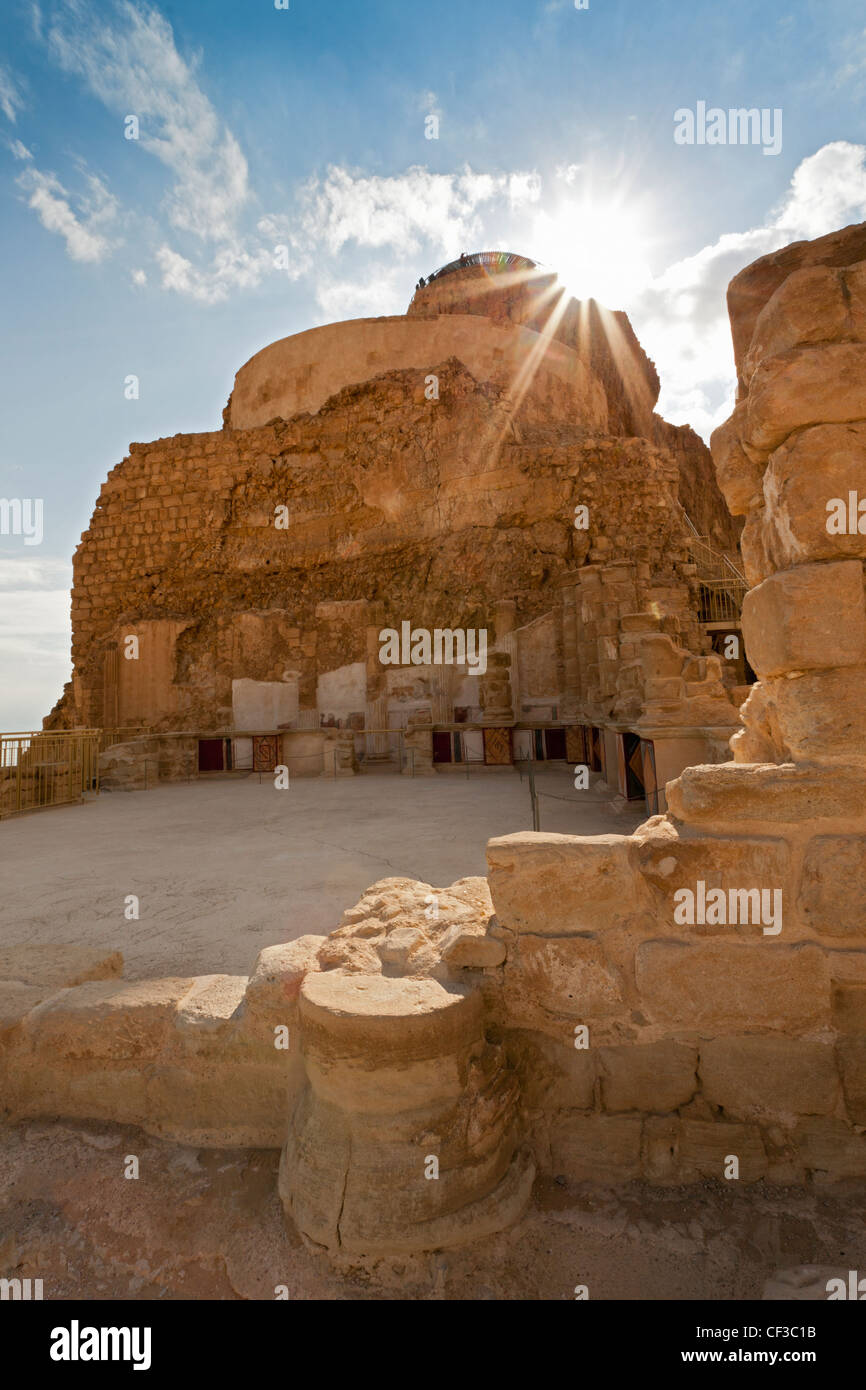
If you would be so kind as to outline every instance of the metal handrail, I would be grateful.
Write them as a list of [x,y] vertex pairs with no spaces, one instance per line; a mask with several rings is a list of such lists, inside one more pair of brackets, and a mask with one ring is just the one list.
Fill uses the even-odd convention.
[[473,253],[453,261],[433,272],[428,278],[428,283],[450,273],[471,266],[481,266],[501,271],[538,269],[538,263],[525,256],[508,252],[489,251]]

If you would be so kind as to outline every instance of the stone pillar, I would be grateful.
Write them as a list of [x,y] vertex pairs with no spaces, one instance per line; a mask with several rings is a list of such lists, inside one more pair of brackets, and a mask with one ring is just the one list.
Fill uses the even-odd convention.
[[743,707],[745,730],[731,741],[736,763],[792,763],[824,768],[826,775],[866,765],[866,612],[863,567],[866,556],[866,517],[856,515],[856,499],[866,495],[866,261],[844,265],[846,233],[854,255],[862,255],[862,227],[777,252],[746,269],[731,283],[729,298],[740,382],[739,398],[732,417],[713,435],[712,448],[719,481],[732,513],[747,517],[741,545],[750,588],[743,605],[743,632],[747,655],[760,680]]
[[439,1249],[462,1244],[503,1229],[519,1217],[529,1197],[535,1166],[517,1142],[517,1082],[504,1060],[504,1049],[485,1041],[482,993],[476,988],[434,980],[334,972],[308,974],[300,991],[300,1012],[307,1085],[296,1108],[281,1161],[279,1191],[287,1215],[304,1234],[331,1253],[374,1255]]
[[409,717],[404,737],[404,754],[402,774],[408,776],[428,776],[435,775],[433,764],[432,724],[429,719],[417,719]]
[[479,701],[482,711],[482,718],[484,723],[502,726],[514,723],[513,700],[510,677],[511,655],[506,652],[494,652],[488,655],[488,664],[486,673],[479,677]]
[[560,617],[562,650],[563,688],[559,705],[560,717],[565,721],[578,720],[580,716],[580,664],[578,650],[577,586],[572,583],[563,585],[560,591]]

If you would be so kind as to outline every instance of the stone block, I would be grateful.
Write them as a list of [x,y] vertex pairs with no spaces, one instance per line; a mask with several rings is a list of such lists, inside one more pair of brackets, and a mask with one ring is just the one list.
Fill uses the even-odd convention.
[[863,806],[863,779],[852,770],[839,767],[829,770],[792,764],[728,763],[687,767],[676,780],[667,784],[668,809],[677,819],[686,823],[709,828],[721,822],[759,821],[780,824],[819,819],[860,816]]
[[760,1116],[824,1115],[834,1111],[839,1095],[839,1080],[833,1047],[827,1044],[777,1037],[753,1035],[721,1037],[701,1043],[700,1051],[700,1076],[703,1096],[712,1105],[720,1106],[728,1117],[739,1120],[753,1119]]
[[[800,432],[771,455],[763,483],[766,502],[764,545],[774,569],[782,569],[811,561],[862,558],[866,553],[866,513],[850,516],[850,493],[856,494],[858,502],[866,502],[866,425],[862,421],[839,425],[820,425]],[[828,530],[840,502],[844,504],[845,531]]]
[[866,346],[853,342],[813,347],[795,348],[761,362],[751,377],[747,402],[747,429],[743,439],[748,447],[767,454],[779,446],[795,430],[822,423],[842,423],[866,418]]
[[824,1182],[866,1177],[866,1136],[855,1134],[842,1120],[831,1117],[807,1117],[799,1122],[794,1132],[794,1138],[802,1163],[815,1181]]
[[25,984],[18,980],[5,980],[0,980],[0,1039],[4,1039],[46,996],[46,989],[37,985]]
[[758,1126],[692,1120],[683,1120],[678,1145],[678,1171],[681,1182],[692,1182],[702,1179],[713,1179],[724,1183],[726,1179],[726,1165],[732,1155],[739,1161],[738,1182],[753,1182],[765,1178],[767,1171],[767,1158]]
[[[866,977],[857,982],[851,983],[832,983],[832,1026],[841,1033],[866,1035]],[[830,966],[832,977],[833,967],[833,958],[841,953],[833,952],[831,956]],[[861,968],[866,966],[866,952],[861,959]]]
[[783,742],[786,759],[798,762],[830,762],[863,767],[866,763],[866,744],[863,737],[863,692],[866,687],[866,664],[860,666],[824,671],[807,672],[799,677],[762,682],[779,737]]
[[630,1181],[640,1175],[642,1120],[638,1116],[576,1115],[559,1117],[550,1128],[550,1152],[551,1172],[563,1175],[573,1181],[586,1181],[604,1185]]
[[597,1067],[597,1051],[591,1048],[578,1049],[573,1046],[564,1030],[564,1042],[539,1033],[520,1029],[509,1034],[506,1043],[509,1060],[520,1077],[522,1104],[530,1110],[586,1110],[592,1108]]
[[746,428],[746,402],[736,407],[733,415],[712,433],[710,443],[718,483],[729,509],[734,516],[745,515],[758,505],[761,499],[764,464],[762,460],[754,461],[744,452],[739,434]]
[[647,905],[646,892],[632,867],[630,838],[624,836],[608,835],[578,838],[564,835],[521,832],[491,840],[487,847],[490,889],[497,919],[512,931],[554,936],[591,931],[619,925]]
[[602,1103],[606,1111],[670,1112],[689,1102],[697,1089],[697,1048],[669,1040],[659,1042],[640,1045],[630,1044],[601,1048],[600,1053]]
[[795,671],[853,666],[866,661],[866,601],[864,595],[862,566],[858,560],[844,560],[834,563],[805,565],[770,576],[746,594],[743,605],[743,630],[748,659],[760,677],[772,677]]
[[842,835],[838,836],[819,836],[811,840],[807,848],[799,887],[798,904],[803,921],[820,935],[861,937],[866,945],[866,835]]
[[[717,836],[691,836],[681,834],[645,838],[639,850],[640,873],[658,894],[661,921],[672,930],[688,937],[735,933],[751,937],[780,934],[776,927],[784,928],[785,891],[788,884],[790,852],[784,840],[765,837],[723,839]],[[711,894],[719,889],[725,897],[714,912]],[[684,898],[685,891],[693,895],[689,901]]]
[[805,1030],[829,1023],[830,989],[826,954],[816,945],[783,946],[776,938],[765,938],[758,942],[705,940],[689,944],[674,940],[657,940],[641,942],[636,953],[636,979],[644,1010],[655,1022],[690,1029],[730,1029],[751,1028]]
[[748,383],[755,370],[762,361],[799,346],[830,342],[844,335],[848,317],[848,304],[841,271],[825,266],[814,266],[795,270],[778,288],[759,314],[743,369],[744,382]]
[[843,1036],[837,1042],[837,1050],[847,1113],[852,1123],[861,1126],[866,1125],[866,1035]]
[[168,1039],[177,1007],[196,982],[192,979],[167,978],[137,982],[98,981],[86,983],[55,995],[36,1007],[25,1021],[24,1032],[29,1042],[42,1053],[49,1053],[55,1058],[139,1059],[156,1057],[163,1049]]
[[89,981],[117,978],[122,974],[123,956],[118,950],[112,952],[70,944],[47,944],[14,946],[0,949],[0,980],[17,980],[24,984],[42,986],[48,991],[75,986]]
[[523,934],[514,943],[505,966],[504,1003],[509,1021],[519,1026],[562,1029],[565,1036],[567,1021],[585,1022],[618,1014],[623,1008],[621,982],[615,969],[608,963],[598,942],[584,937],[548,937]]

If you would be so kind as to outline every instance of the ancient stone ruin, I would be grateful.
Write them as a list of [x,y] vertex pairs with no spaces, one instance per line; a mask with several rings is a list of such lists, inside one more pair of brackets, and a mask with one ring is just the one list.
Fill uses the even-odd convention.
[[[668,788],[668,809],[628,836],[508,835],[488,845],[489,876],[440,888],[395,877],[373,885],[330,934],[264,950],[251,976],[122,982],[119,959],[20,948],[2,956],[3,1089],[9,1113],[118,1120],[197,1145],[281,1147],[280,1194],[287,1217],[314,1244],[336,1256],[439,1249],[501,1229],[519,1216],[538,1172],[585,1180],[824,1182],[866,1175],[866,814],[863,795],[866,638],[864,483],[866,226],[766,256],[734,279],[729,298],[740,388],[735,414],[712,440],[719,481],[733,513],[746,518],[742,544],[750,587],[742,613],[748,658],[759,677],[732,741],[733,761],[688,767]],[[206,652],[255,625],[208,608],[212,647],[182,643],[188,619],[154,615],[182,586],[203,605],[207,546],[233,549],[232,585],[265,600],[260,555],[278,544],[264,522],[250,540],[253,496],[265,514],[275,494],[260,480],[309,468],[315,437],[335,496],[356,497],[363,464],[348,482],[347,455],[371,429],[394,429],[385,450],[396,499],[385,505],[383,473],[371,473],[380,538],[393,525],[389,571],[409,602],[421,549],[400,541],[398,474],[421,445],[400,435],[392,410],[405,420],[405,368],[340,392],[322,412],[271,425],[276,377],[261,364],[234,389],[239,434],[136,452],[113,481],[79,561],[77,585],[124,531],[112,517],[120,492],[177,487],[175,471],[193,471],[196,448],[226,480],[212,536],[198,538],[200,563],[155,584],[145,623],[160,624],[168,670],[186,672],[186,699],[227,701],[231,666],[208,669]],[[581,495],[629,533],[608,487],[611,475],[644,510],[655,488],[664,544],[625,575],[620,649],[683,635],[633,622],[675,552],[676,482],[660,444],[583,434],[616,420],[604,357],[594,390],[591,332],[580,409],[599,412],[589,425],[550,427],[544,447],[531,413],[507,412],[492,377],[481,384],[443,351],[439,416],[419,404],[413,418],[431,450],[457,393],[477,430],[510,421],[499,508],[551,538],[551,568],[591,604],[606,590],[607,559],[558,550],[552,517]],[[77,633],[77,681],[62,710],[97,710],[108,634],[121,632],[137,580],[124,579],[120,557],[104,604]],[[533,562],[516,525],[509,560],[493,541],[484,558],[496,587],[507,571],[529,622]],[[597,663],[588,677],[577,632],[561,617],[571,694],[606,679]],[[364,671],[365,616],[339,630]],[[350,528],[342,537],[363,573],[374,543]],[[455,277],[439,319],[469,317]],[[425,288],[398,331],[422,318],[438,290]],[[497,716],[507,697],[503,663],[489,702]],[[299,691],[312,702],[312,666],[300,661]],[[670,589],[690,593],[687,574],[670,565]],[[306,401],[336,385],[311,373]],[[237,495],[248,519],[234,530],[227,517]],[[245,461],[242,482],[231,483],[227,454]],[[312,577],[298,582],[311,615],[316,601]],[[487,601],[469,595],[462,613],[468,623]],[[356,443],[346,445],[346,416],[357,422]],[[654,687],[646,693],[664,709],[669,693]],[[478,474],[459,482],[465,506]],[[688,696],[722,704],[716,689]],[[494,503],[480,490],[473,515]],[[169,544],[146,531],[141,545]],[[558,395],[554,369],[543,390]],[[426,516],[422,487],[412,505]]]
[[[738,527],[725,508],[705,445],[686,427],[673,427],[654,414],[659,382],[625,315],[568,298],[554,277],[522,258],[485,254],[444,269],[415,295],[406,315],[327,325],[272,343],[238,371],[221,430],[133,445],[104,485],[73,564],[73,678],[46,727],[111,730],[101,769],[103,787],[138,787],[215,770],[287,767],[292,775],[355,775],[360,765],[397,759],[416,775],[468,762],[509,765],[530,758],[583,763],[653,811],[667,781],[692,762],[723,759],[750,676],[737,642],[745,581],[739,572]],[[439,632],[446,640],[439,657],[408,639]],[[403,637],[397,660],[383,661],[384,632]],[[485,661],[460,648],[454,634],[484,642]]]

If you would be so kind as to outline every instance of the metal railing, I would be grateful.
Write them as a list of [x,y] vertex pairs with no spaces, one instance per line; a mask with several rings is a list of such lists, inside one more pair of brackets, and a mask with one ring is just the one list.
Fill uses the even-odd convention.
[[492,251],[473,253],[453,261],[433,272],[428,278],[428,283],[449,274],[471,266],[480,266],[499,271],[533,270],[538,268],[538,263],[524,256],[514,253]]
[[743,600],[749,586],[745,576],[736,561],[727,554],[716,550],[707,537],[700,534],[684,509],[679,508],[687,531],[687,544],[692,563],[696,566],[700,589],[699,601],[700,605],[699,620],[703,623],[729,622],[736,625],[740,624]]
[[26,811],[83,801],[85,794],[99,792],[99,770],[100,730],[77,730],[76,731],[22,732],[0,734],[0,819]]

